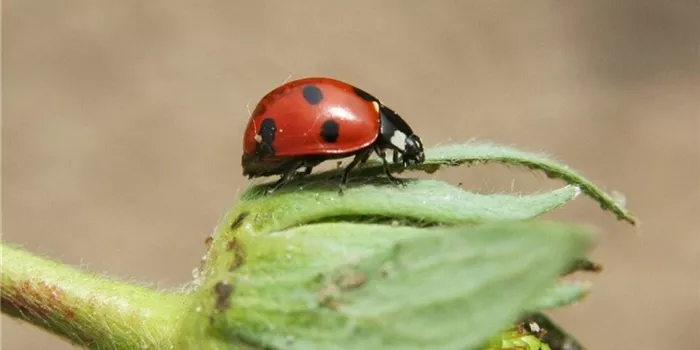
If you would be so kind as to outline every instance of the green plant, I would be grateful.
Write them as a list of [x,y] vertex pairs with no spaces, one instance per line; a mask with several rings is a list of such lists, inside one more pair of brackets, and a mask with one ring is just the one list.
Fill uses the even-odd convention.
[[[415,169],[435,173],[440,167],[474,163],[497,162],[543,171],[551,178],[563,179],[568,185],[557,190],[529,195],[471,193],[437,180],[411,180],[404,189],[388,184],[381,176],[381,162],[371,161],[357,171],[343,196],[337,194],[337,169],[301,178],[271,196],[261,196],[267,185],[248,188],[207,241],[207,251],[194,281],[181,293],[168,293],[94,275],[52,262],[3,243],[2,250],[2,311],[61,336],[78,345],[94,349],[178,348],[193,349],[494,349],[507,348],[546,349],[564,344],[575,349],[579,344],[544,316],[543,311],[579,301],[588,291],[588,285],[562,282],[559,277],[575,270],[595,270],[596,265],[585,258],[595,236],[582,227],[533,219],[562,205],[583,193],[620,218],[634,224],[636,220],[622,205],[572,170],[543,156],[499,145],[468,143],[428,149],[426,163]],[[538,325],[548,332],[539,338]]]

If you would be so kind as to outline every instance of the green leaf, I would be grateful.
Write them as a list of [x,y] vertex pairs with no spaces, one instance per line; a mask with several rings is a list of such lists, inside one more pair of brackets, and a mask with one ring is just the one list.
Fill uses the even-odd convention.
[[532,311],[539,311],[556,308],[573,304],[580,301],[590,292],[591,284],[587,282],[559,282],[554,285],[535,298],[529,306],[528,309]]
[[[513,321],[575,261],[583,256],[591,244],[592,235],[579,229],[559,224],[528,222],[503,222],[483,225],[430,228],[395,227],[380,225],[337,223],[302,226],[270,235],[257,236],[249,241],[247,257],[251,258],[250,267],[242,266],[234,272],[214,274],[196,294],[192,310],[183,323],[180,346],[207,349],[242,348],[281,349],[470,349],[480,345]],[[278,256],[282,247],[291,253],[286,269],[279,260],[266,262],[264,257]]]
[[406,187],[400,188],[392,184],[365,184],[357,187],[353,186],[344,191],[344,195],[339,195],[336,182],[309,183],[300,190],[294,187],[284,188],[274,196],[261,197],[256,193],[248,193],[245,200],[236,208],[236,213],[229,216],[229,221],[234,222],[241,212],[258,213],[253,228],[259,232],[271,232],[306,223],[339,219],[352,221],[371,216],[393,220],[411,221],[416,225],[478,223],[493,221],[530,219],[552,210],[575,198],[581,192],[576,186],[568,186],[549,192],[531,195],[513,195],[499,194],[485,195],[470,193],[458,187],[440,181],[430,180],[410,181]]
[[457,144],[434,148],[428,151],[427,157],[437,164],[457,165],[476,162],[498,162],[510,165],[516,165],[543,171],[548,177],[561,179],[567,183],[579,186],[584,194],[588,195],[600,204],[602,209],[611,211],[617,215],[618,219],[627,221],[632,224],[636,224],[636,219],[625,207],[621,201],[606,193],[570,167],[558,162],[543,154],[527,152],[511,147],[493,144],[484,144],[468,143],[466,144]]
[[[611,211],[620,219],[635,225],[637,220],[625,207],[623,201],[619,200],[608,194],[574,170],[542,154],[523,151],[513,147],[488,143],[468,142],[470,143],[444,145],[431,148],[426,150],[426,161],[422,164],[408,169],[411,170],[422,170],[432,174],[442,166],[457,166],[465,164],[471,164],[495,162],[508,165],[523,166],[527,168],[544,172],[548,177],[560,179],[569,184],[578,186],[584,194],[598,202],[603,210]],[[354,171],[352,176],[360,178],[379,175],[384,172],[382,163],[377,160],[370,160],[362,167]],[[291,183],[300,185],[322,181],[326,181],[333,176],[338,176],[343,169],[336,169],[308,176],[304,179]],[[253,186],[245,195],[254,195],[269,185]],[[402,170],[400,165],[392,164],[391,168],[396,171]]]

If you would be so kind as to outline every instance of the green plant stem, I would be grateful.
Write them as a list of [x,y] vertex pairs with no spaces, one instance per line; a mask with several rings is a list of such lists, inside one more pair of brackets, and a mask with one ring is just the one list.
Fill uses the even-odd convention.
[[67,339],[73,343],[87,348],[98,349],[162,348],[169,347],[179,324],[179,317],[189,304],[185,295],[166,294],[140,286],[97,276],[42,258],[20,249],[2,243],[2,275],[0,281],[2,313],[21,319]]

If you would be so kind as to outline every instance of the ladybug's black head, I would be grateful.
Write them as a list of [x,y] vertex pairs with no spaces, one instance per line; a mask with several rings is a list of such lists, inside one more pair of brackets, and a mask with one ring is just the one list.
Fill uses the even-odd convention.
[[396,113],[388,107],[380,105],[381,127],[381,136],[385,144],[390,148],[394,149],[395,153],[394,160],[395,163],[401,163],[406,167],[413,164],[421,164],[425,159],[423,145],[419,137],[415,134],[407,123]]
[[404,147],[404,151],[401,157],[403,163],[405,167],[412,164],[419,164],[424,162],[425,158],[423,145],[420,139],[417,135],[413,134],[406,138]]

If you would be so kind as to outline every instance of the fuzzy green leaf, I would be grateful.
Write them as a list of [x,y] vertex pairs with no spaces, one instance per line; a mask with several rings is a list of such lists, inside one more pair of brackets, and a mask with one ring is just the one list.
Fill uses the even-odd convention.
[[590,283],[584,282],[567,283],[559,282],[536,297],[527,308],[532,311],[539,311],[556,308],[573,304],[582,300],[590,291]]
[[[560,179],[569,184],[578,186],[584,194],[598,202],[602,209],[611,211],[620,219],[635,225],[637,220],[630,211],[626,209],[623,201],[619,200],[608,194],[574,170],[565,165],[558,162],[543,154],[523,151],[513,147],[488,143],[469,142],[460,144],[451,144],[434,147],[426,150],[426,160],[423,164],[409,168],[409,170],[422,170],[432,174],[442,166],[454,166],[493,162],[508,165],[523,166],[530,169],[543,171],[548,177]],[[353,177],[363,177],[379,175],[383,173],[383,167],[380,161],[372,159],[363,166],[353,172]],[[325,180],[332,176],[338,176],[342,170],[336,169],[312,175],[295,183],[300,184]],[[257,193],[268,185],[260,185],[252,188],[248,193]],[[400,165],[392,164],[391,168],[396,171],[401,170]]]
[[551,192],[529,195],[515,195],[497,194],[487,195],[475,194],[444,182],[432,180],[410,181],[406,187],[400,188],[386,182],[370,184],[365,183],[361,186],[353,186],[345,190],[344,195],[339,195],[337,184],[327,182],[306,184],[300,192],[296,187],[284,188],[274,196],[264,197],[251,193],[243,198],[247,198],[236,208],[237,212],[257,213],[254,229],[258,232],[271,232],[306,223],[334,219],[355,220],[359,217],[372,216],[413,222],[418,225],[476,223],[505,220],[521,220],[533,218],[554,209],[575,198],[581,191],[576,186],[567,186]]
[[[248,256],[260,259],[234,272],[214,275],[197,293],[193,311],[183,324],[181,345],[210,349],[245,347],[267,349],[466,349],[480,345],[513,320],[564,271],[577,259],[582,257],[591,243],[591,234],[560,224],[527,222],[503,222],[492,224],[435,228],[387,227],[382,225],[324,224],[303,226],[272,235],[257,236]],[[276,271],[271,267],[282,262],[270,262],[266,274],[260,269],[261,257],[278,255],[280,246],[286,246],[293,254],[286,260],[291,267]]]

